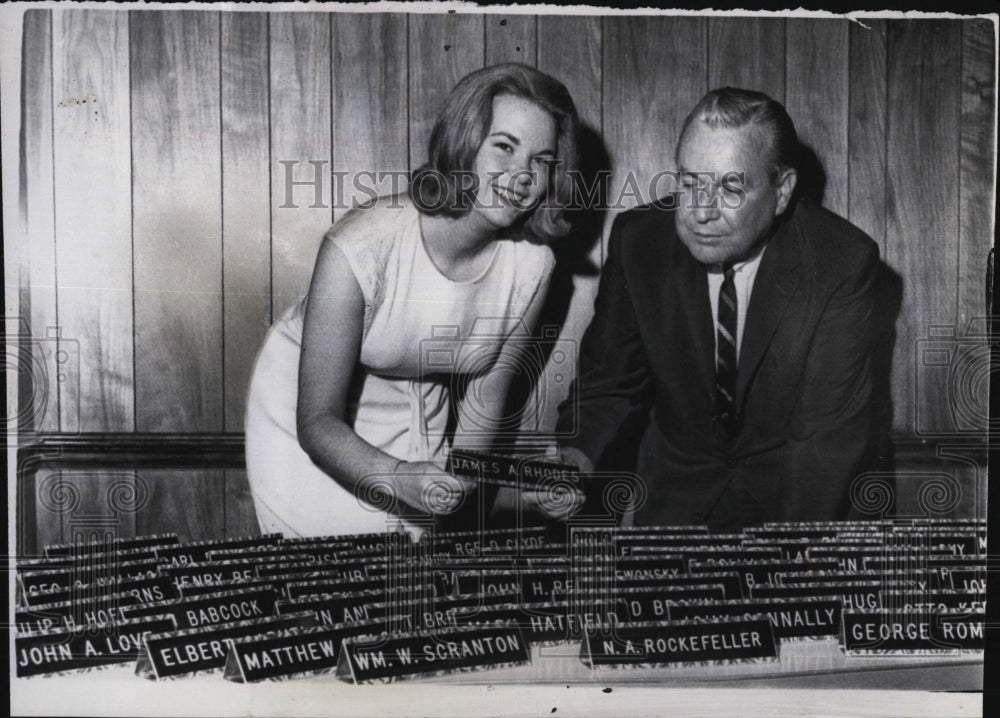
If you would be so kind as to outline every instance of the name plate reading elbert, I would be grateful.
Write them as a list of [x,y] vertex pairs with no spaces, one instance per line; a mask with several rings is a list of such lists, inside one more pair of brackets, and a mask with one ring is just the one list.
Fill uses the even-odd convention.
[[846,611],[843,615],[843,629],[841,640],[847,656],[887,655],[950,655],[983,651],[985,644],[985,612],[949,614],[945,613],[903,612],[881,609],[873,611]]
[[139,655],[145,636],[174,629],[174,622],[171,616],[157,615],[140,619],[92,626],[78,626],[74,628],[35,632],[17,636],[15,640],[16,675],[22,677],[91,669],[96,667],[133,661]]
[[203,628],[164,632],[147,636],[144,649],[136,665],[136,674],[149,679],[174,678],[223,668],[233,639],[316,625],[314,618],[309,612],[282,616],[219,624]]
[[727,619],[710,623],[694,622],[650,622],[617,626],[613,633],[587,631],[581,647],[581,661],[590,668],[619,668],[703,664],[727,664],[741,662],[763,662],[777,660],[777,645],[771,624],[765,617],[741,619]]
[[223,592],[192,598],[130,607],[121,609],[125,618],[131,618],[158,613],[174,615],[179,630],[211,625],[266,617],[276,615],[277,592],[271,588],[255,588],[242,591]]
[[364,636],[344,640],[337,672],[338,677],[354,683],[387,682],[408,678],[472,670],[479,668],[510,666],[530,663],[530,648],[517,627],[491,626],[431,632],[424,632],[391,637],[371,647]]

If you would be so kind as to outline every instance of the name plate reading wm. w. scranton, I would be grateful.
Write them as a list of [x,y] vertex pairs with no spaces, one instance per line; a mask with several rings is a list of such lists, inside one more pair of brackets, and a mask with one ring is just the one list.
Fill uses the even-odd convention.
[[156,613],[163,613],[172,615],[176,618],[178,630],[266,617],[276,615],[277,592],[270,588],[256,588],[243,591],[222,592],[193,598],[131,607],[121,609],[125,618],[139,617]]
[[374,645],[364,636],[344,640],[336,676],[354,683],[387,682],[414,677],[466,671],[482,668],[518,665],[530,663],[530,649],[519,628],[506,626],[491,626],[399,635],[377,641]]
[[134,661],[141,651],[144,636],[174,629],[174,622],[171,616],[157,615],[140,619],[96,626],[79,626],[75,628],[36,632],[17,636],[15,640],[16,672],[18,677],[23,677],[90,669],[106,665]]
[[136,667],[136,674],[151,679],[173,678],[203,672],[216,670],[224,667],[232,639],[242,638],[315,625],[315,620],[310,612],[214,625],[209,627],[168,632],[146,636],[144,651],[140,655]]
[[846,655],[851,656],[882,655],[948,655],[981,652],[985,645],[985,612],[947,614],[943,613],[903,612],[882,609],[871,611],[845,611],[843,615],[843,632],[841,638]]
[[616,627],[613,633],[588,631],[581,646],[581,661],[589,667],[620,668],[699,664],[725,664],[741,662],[764,662],[777,660],[777,643],[773,634],[771,624],[766,618],[756,617],[707,623],[685,622],[647,622]]

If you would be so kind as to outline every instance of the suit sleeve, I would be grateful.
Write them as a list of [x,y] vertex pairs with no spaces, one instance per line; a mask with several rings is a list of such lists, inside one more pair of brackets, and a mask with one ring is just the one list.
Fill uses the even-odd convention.
[[799,397],[791,422],[786,466],[782,476],[778,520],[837,520],[847,518],[851,483],[870,461],[874,440],[872,369],[873,322],[879,261],[877,246],[871,243],[846,279],[837,286],[826,305],[808,354]]
[[602,269],[595,306],[595,314],[579,346],[577,379],[573,382],[569,396],[559,407],[557,433],[568,438],[561,441],[564,446],[575,447],[589,457],[596,466],[629,417],[646,406],[652,393],[649,367],[636,316],[622,266],[624,216],[619,216],[613,224],[609,240],[608,257]]

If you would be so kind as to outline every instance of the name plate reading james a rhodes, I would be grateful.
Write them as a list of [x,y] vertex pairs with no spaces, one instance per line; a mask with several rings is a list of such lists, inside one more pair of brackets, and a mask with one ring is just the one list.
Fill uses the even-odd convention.
[[804,597],[793,599],[771,599],[720,601],[688,601],[669,604],[668,620],[713,620],[721,618],[738,618],[762,614],[771,620],[775,636],[781,640],[815,638],[839,635],[841,628],[842,602],[840,597],[823,597]]
[[115,582],[84,584],[76,585],[71,587],[23,594],[24,604],[31,608],[46,604],[70,601],[83,601],[116,593],[131,593],[143,603],[150,603],[180,597],[177,588],[169,578],[164,576],[157,576],[123,580]]
[[478,480],[485,483],[497,486],[508,486],[525,489],[536,488],[550,488],[564,482],[576,486],[580,484],[580,471],[575,465],[543,460],[538,458],[526,458],[466,450],[453,450],[450,455],[446,469],[454,475]]
[[283,616],[220,624],[204,628],[165,632],[147,636],[136,666],[136,675],[151,679],[173,678],[217,670],[224,667],[232,640],[300,627],[315,626],[315,619],[310,612]]
[[934,613],[918,612],[901,612],[888,609],[868,611],[845,611],[843,615],[843,629],[840,640],[847,656],[897,655],[951,655],[980,652],[985,648],[985,612]]
[[389,682],[407,678],[526,664],[530,662],[530,649],[519,628],[507,626],[475,627],[443,631],[419,632],[380,639],[374,644],[365,636],[344,639],[337,669],[337,677],[353,683]]
[[102,541],[83,542],[47,545],[44,549],[45,556],[50,558],[64,556],[84,556],[94,554],[100,554],[154,548],[162,546],[176,545],[180,542],[177,534],[170,533],[168,534],[154,535],[138,537],[126,537]]
[[107,665],[133,661],[138,657],[146,635],[174,629],[174,619],[170,616],[159,615],[145,617],[141,619],[91,626],[79,626],[75,628],[33,632],[16,636],[15,641],[16,675],[22,677],[83,670]]
[[121,609],[126,619],[157,613],[174,615],[179,630],[230,622],[260,618],[276,615],[276,603],[279,594],[272,588],[254,588],[245,590],[216,593],[189,599],[182,599],[139,606],[133,606]]
[[262,536],[225,539],[158,547],[156,551],[157,557],[165,560],[168,565],[182,565],[207,561],[209,552],[219,550],[241,550],[278,544],[281,539],[281,534],[267,534]]
[[771,623],[764,617],[726,619],[710,623],[685,621],[635,623],[616,627],[613,632],[589,631],[585,634],[580,656],[583,663],[591,668],[630,668],[681,665],[729,664],[744,662],[767,662],[777,660],[778,650]]

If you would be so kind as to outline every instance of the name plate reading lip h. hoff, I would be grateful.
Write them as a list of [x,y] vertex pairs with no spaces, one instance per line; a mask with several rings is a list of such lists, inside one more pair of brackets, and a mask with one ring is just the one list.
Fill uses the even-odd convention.
[[687,621],[663,622],[641,622],[615,626],[613,632],[588,630],[581,646],[581,661],[590,668],[625,668],[655,666],[727,664],[742,662],[769,662],[777,660],[778,650],[771,623],[765,616],[704,622]]
[[225,667],[232,640],[303,627],[316,626],[312,613],[304,612],[288,615],[214,625],[209,627],[157,633],[146,637],[144,649],[140,655],[136,667],[136,675],[151,679],[173,678],[216,670]]
[[168,615],[154,615],[139,619],[65,629],[34,632],[15,637],[16,674],[19,678],[40,675],[85,670],[108,665],[135,661],[142,650],[144,637],[150,634],[173,630],[175,626],[173,617]]
[[881,609],[869,611],[844,611],[843,616],[843,631],[841,639],[845,654],[849,656],[910,655],[951,655],[982,652],[985,646],[985,612],[930,613],[920,612],[904,612]]
[[531,663],[529,646],[518,627],[507,625],[494,625],[487,627],[475,627],[445,631],[418,632],[388,637],[374,637],[377,642],[373,647],[371,637],[361,636],[344,640],[337,669],[337,677],[353,683],[388,682],[408,678],[466,671],[491,667],[503,667]]

